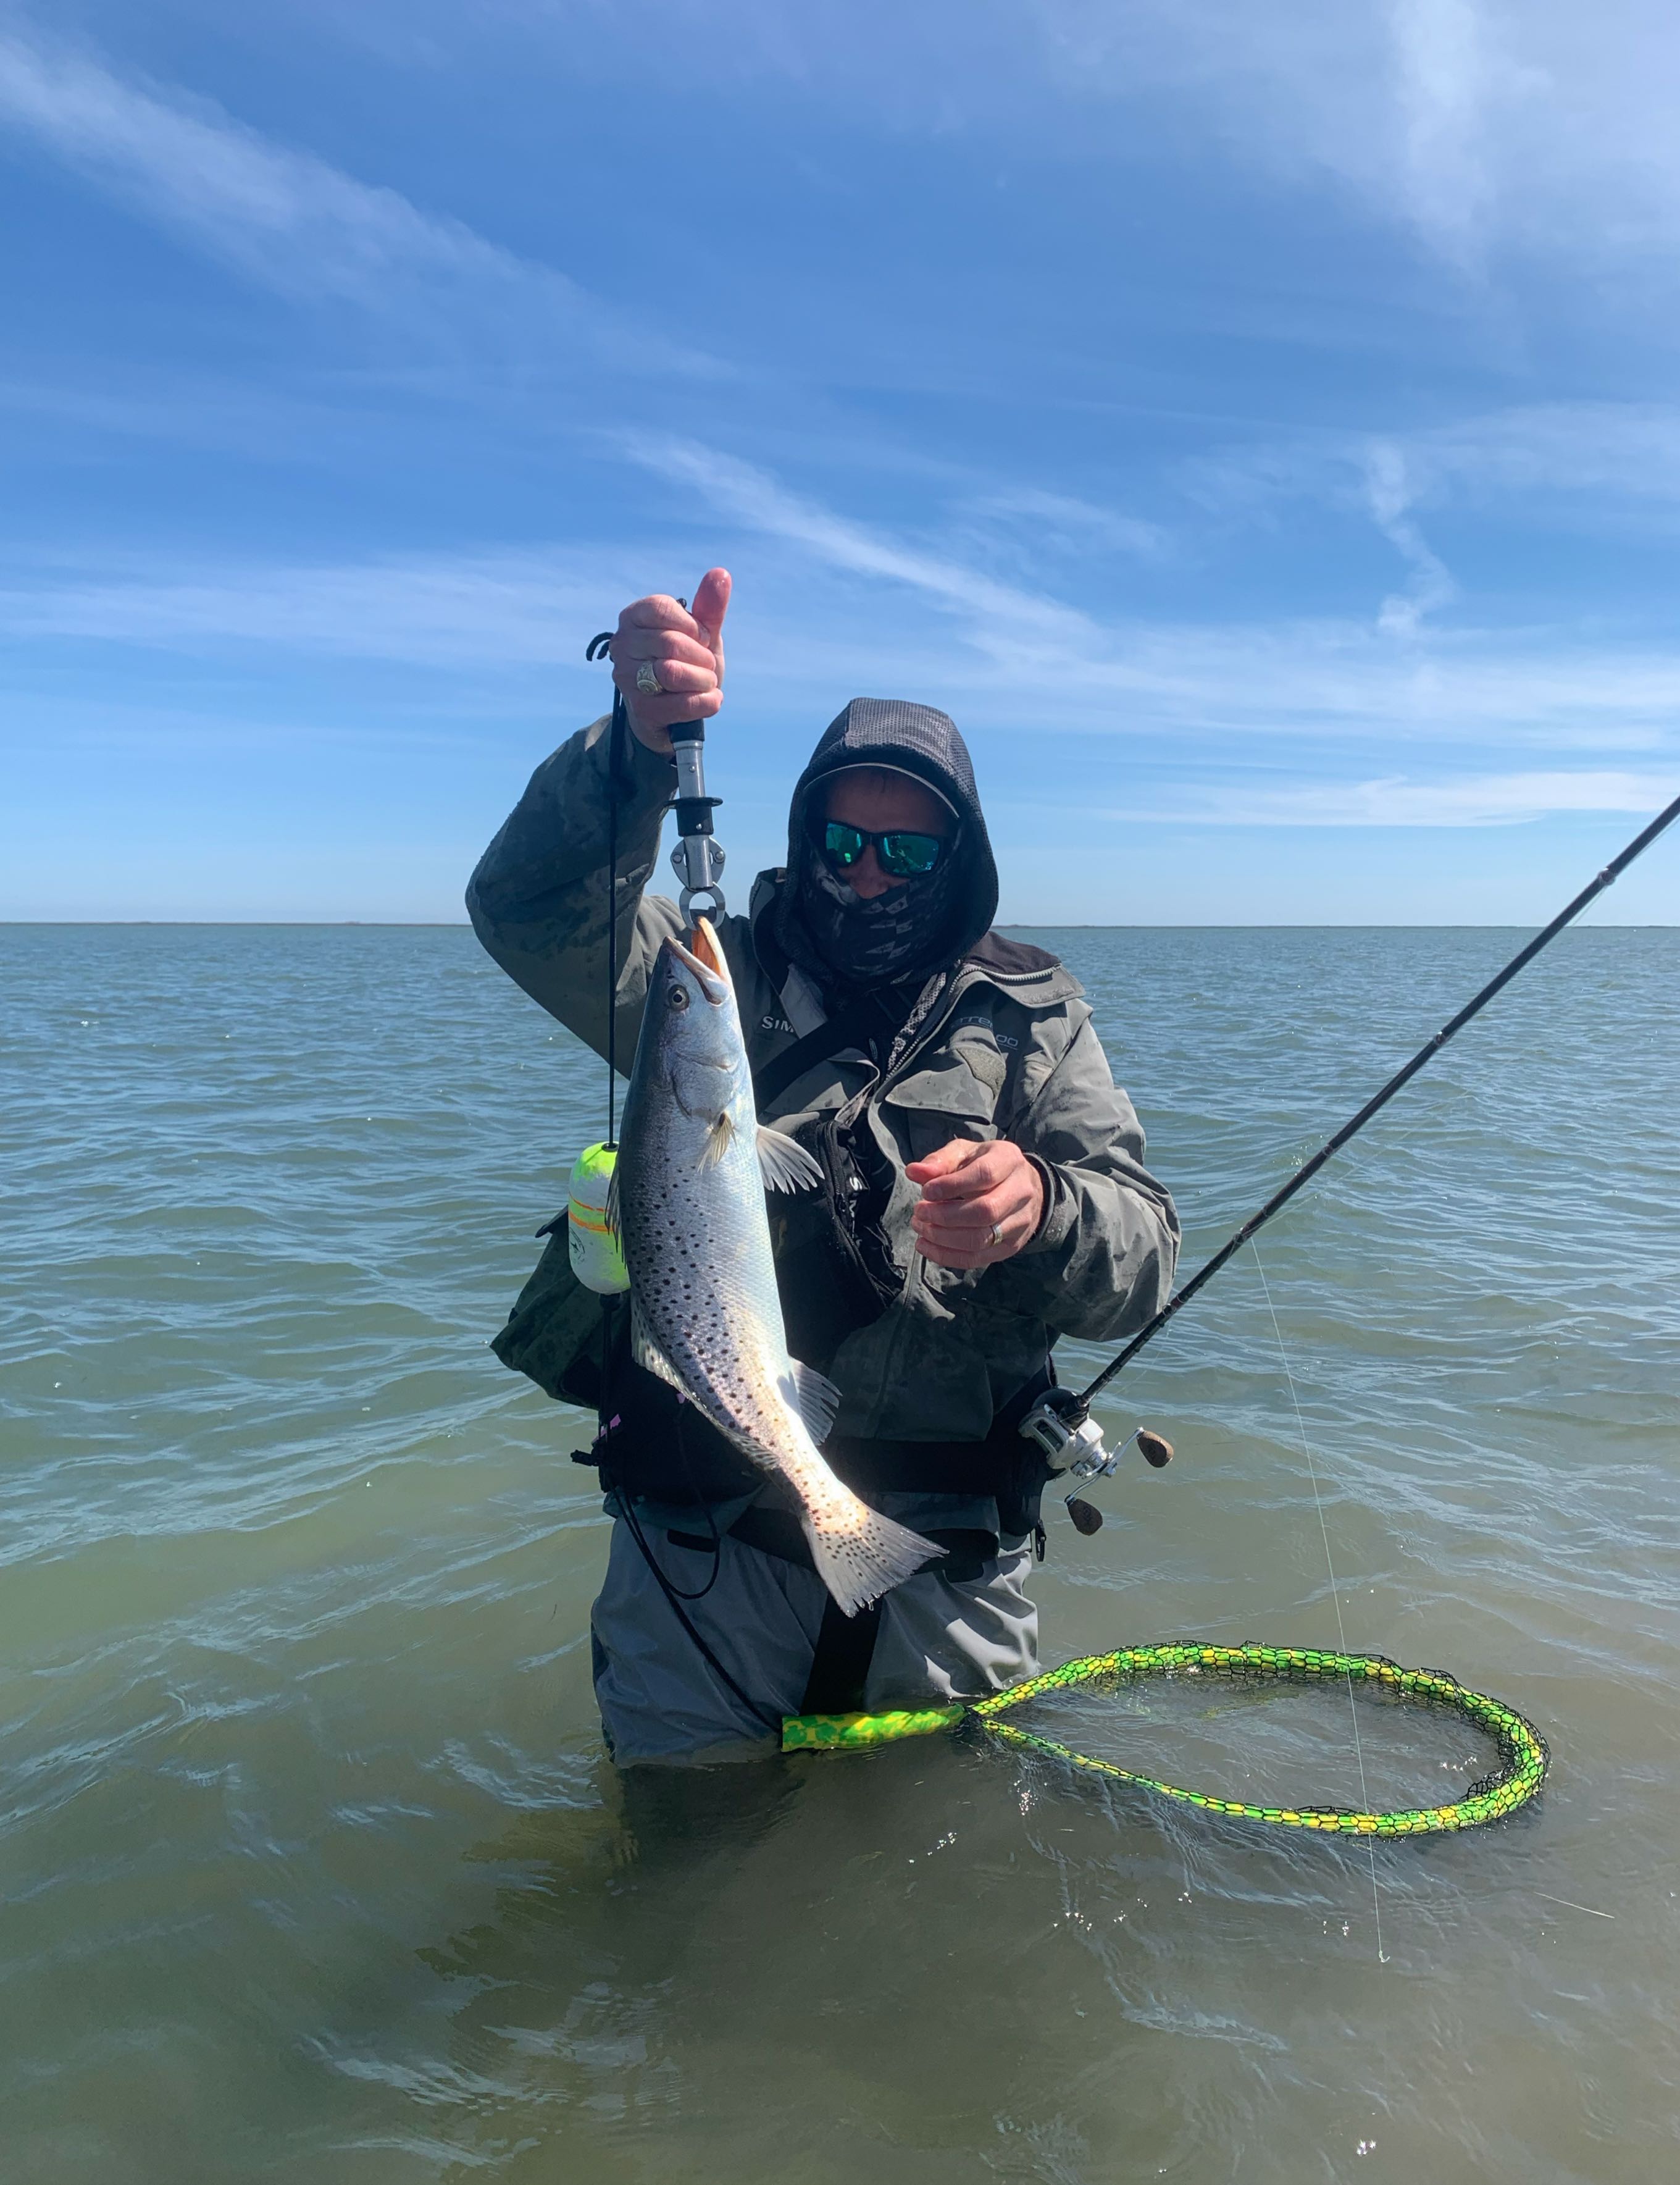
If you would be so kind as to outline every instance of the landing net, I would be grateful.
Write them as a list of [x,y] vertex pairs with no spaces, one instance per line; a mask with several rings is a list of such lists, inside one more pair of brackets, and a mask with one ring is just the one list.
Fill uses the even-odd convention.
[[[784,1718],[783,1751],[859,1749],[974,1723],[1001,1741],[1052,1756],[1077,1769],[1220,1815],[1274,1825],[1365,1836],[1400,1836],[1466,1829],[1504,1818],[1532,1800],[1543,1785],[1550,1758],[1545,1739],[1527,1718],[1497,1699],[1473,1692],[1444,1671],[1404,1668],[1384,1657],[1247,1644],[1234,1646],[1183,1641],[1141,1646],[1073,1661],[976,1703],[878,1714],[810,1715]],[[1448,1710],[1493,1737],[1498,1747],[1498,1765],[1448,1805],[1370,1812],[1333,1806],[1271,1807],[1225,1798],[1175,1785],[1074,1750],[1060,1741],[1006,1718],[1027,1702],[1091,1683],[1175,1674],[1240,1679],[1336,1679],[1393,1698]]]

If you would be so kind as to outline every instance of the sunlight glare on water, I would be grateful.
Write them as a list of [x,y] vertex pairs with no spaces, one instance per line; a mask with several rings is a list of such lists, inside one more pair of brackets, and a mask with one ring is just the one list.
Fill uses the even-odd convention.
[[[1552,1740],[1554,1772],[1541,1803],[1499,1828],[1376,1849],[1387,1964],[1376,1961],[1366,1847],[1209,1822],[971,1737],[642,1781],[605,1765],[589,1698],[587,1614],[606,1540],[592,1475],[568,1461],[591,1427],[504,1372],[485,1348],[534,1257],[575,1151],[601,1132],[601,1072],[456,930],[0,928],[8,1181],[0,1305],[6,1688],[0,1735],[7,2185],[183,2185],[249,2177],[391,2185],[451,2177],[904,2185],[972,2181],[1512,2179],[1644,2185],[1677,2169],[1680,1563],[1680,933],[1605,929],[1568,935],[1269,1232],[1264,1267],[1319,1469],[1349,1646],[1442,1668],[1523,1709]],[[1505,931],[1083,930],[1041,936],[1078,970],[1186,1218],[1193,1266],[1513,949]],[[1245,1255],[1110,1391],[1108,1425],[1157,1424],[1179,1458],[1097,1487],[1109,1524],[1081,1540],[1052,1500],[1041,1597],[1047,1660],[1176,1635],[1334,1646],[1337,1622],[1293,1408],[1253,1263]],[[1197,1693],[1186,1685],[1063,1703],[1061,1735],[1172,1780],[1353,1803],[1345,1690]],[[1465,1782],[1487,1758],[1461,1724],[1370,1707],[1361,1727],[1373,1791]],[[1066,1345],[1064,1378],[1088,1375],[1102,1354]]]

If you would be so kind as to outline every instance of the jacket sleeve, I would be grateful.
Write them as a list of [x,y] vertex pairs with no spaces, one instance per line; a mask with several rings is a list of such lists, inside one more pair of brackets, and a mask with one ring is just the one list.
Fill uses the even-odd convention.
[[1087,1340],[1109,1341],[1136,1331],[1168,1300],[1176,1260],[1180,1228],[1170,1195],[1142,1165],[1144,1135],[1129,1098],[1114,1086],[1106,1055],[1087,1014],[1011,1137],[1038,1165],[1049,1194],[1039,1232],[1022,1252],[992,1271],[1013,1309],[1032,1312],[1057,1332]]
[[[522,799],[481,858],[466,893],[474,930],[488,953],[532,998],[600,1054],[606,1054],[609,861],[608,715],[574,735],[537,768]],[[683,929],[676,903],[643,894],[657,856],[661,822],[675,789],[675,765],[630,735],[617,805],[618,975],[617,1048],[620,1069],[629,1070],[650,975],[661,939]]]

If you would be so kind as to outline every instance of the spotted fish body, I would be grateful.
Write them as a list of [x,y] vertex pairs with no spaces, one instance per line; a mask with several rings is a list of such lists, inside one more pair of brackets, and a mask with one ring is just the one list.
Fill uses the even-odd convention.
[[831,1422],[838,1392],[788,1354],[764,1202],[765,1188],[810,1188],[821,1179],[814,1160],[790,1138],[759,1128],[733,986],[714,935],[701,919],[692,951],[667,937],[654,964],[624,1115],[612,1204],[632,1288],[633,1352],[639,1363],[672,1383],[750,1460],[792,1488],[818,1571],[841,1609],[851,1615],[940,1552],[935,1546],[868,1507],[836,1477],[816,1446]]

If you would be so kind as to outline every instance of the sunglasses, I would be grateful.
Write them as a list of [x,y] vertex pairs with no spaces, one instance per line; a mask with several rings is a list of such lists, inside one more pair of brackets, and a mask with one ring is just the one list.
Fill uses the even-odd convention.
[[877,833],[863,830],[847,823],[829,819],[823,824],[818,843],[826,861],[833,869],[842,872],[857,864],[867,847],[873,846],[881,869],[891,876],[906,879],[924,876],[933,871],[949,845],[944,839],[919,832],[895,830]]

